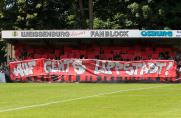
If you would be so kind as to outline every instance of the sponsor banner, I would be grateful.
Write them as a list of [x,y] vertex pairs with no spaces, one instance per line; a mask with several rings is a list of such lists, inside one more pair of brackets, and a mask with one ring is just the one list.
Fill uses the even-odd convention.
[[140,36],[146,38],[181,38],[181,30],[140,30]]
[[90,32],[87,30],[13,30],[9,31],[2,31],[2,38],[8,39],[9,38],[25,39],[28,38],[26,39],[35,38],[33,39],[40,38],[53,38],[51,39],[56,38],[89,38],[90,36]]
[[46,76],[46,77],[54,75],[59,77],[66,76],[83,76],[96,77],[94,78],[101,77],[105,77],[109,78],[113,77],[132,78],[154,78],[158,77],[165,78],[175,78],[176,76],[176,62],[171,60],[154,60],[136,61],[132,61],[128,62],[124,61],[115,61],[101,60],[79,59],[70,59],[54,60],[40,59],[36,59],[34,60],[28,60],[16,62],[11,62],[10,65],[10,76],[12,80],[21,79],[19,78],[35,77]]
[[7,39],[11,38],[20,39],[29,39],[50,38],[52,39],[57,38],[181,38],[181,30],[8,30],[4,31],[2,31],[2,38]]
[[138,34],[138,30],[16,30],[18,31],[14,30],[16,31],[2,31],[2,38],[6,39],[11,38],[21,39],[28,38],[26,39],[35,38],[33,39],[40,38],[73,38],[128,38],[133,36],[134,37],[138,37],[134,35],[136,35]]
[[153,38],[151,37],[162,38],[169,37],[169,38],[173,37],[173,31],[169,30],[144,30],[140,32],[142,37],[150,37]]
[[174,32],[174,36],[180,38],[181,38],[181,30],[177,30]]
[[2,31],[2,38],[6,39],[11,38],[22,39],[26,38],[28,39],[35,38],[33,39],[40,38],[74,38],[124,38],[139,37],[139,30],[13,30],[15,31],[11,30],[13,31]]

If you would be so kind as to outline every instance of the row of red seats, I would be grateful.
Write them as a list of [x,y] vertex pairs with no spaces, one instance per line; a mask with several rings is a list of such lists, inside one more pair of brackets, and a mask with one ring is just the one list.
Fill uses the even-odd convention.
[[61,59],[64,58],[79,58],[96,59],[94,58],[105,59],[113,60],[116,58],[120,59],[119,58],[127,60],[127,59],[132,60],[133,60],[137,57],[140,57],[140,59],[158,59],[161,52],[168,52],[170,57],[175,57],[175,51],[173,51],[174,49],[166,47],[167,48],[156,48],[148,47],[144,48],[136,47],[113,47],[115,46],[109,47],[101,47],[95,46],[90,48],[84,49],[78,49],[69,47],[65,47],[62,49],[51,49],[35,48],[25,47],[27,48],[19,47],[15,47],[16,53],[15,51],[15,56],[18,57],[26,59],[39,58]]

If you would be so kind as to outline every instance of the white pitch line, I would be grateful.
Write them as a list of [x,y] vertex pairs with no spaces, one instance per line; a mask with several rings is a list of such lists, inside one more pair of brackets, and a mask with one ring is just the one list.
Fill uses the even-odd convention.
[[137,88],[133,89],[121,90],[110,92],[106,92],[102,93],[89,96],[86,96],[75,98],[65,100],[55,101],[50,102],[46,103],[32,105],[19,107],[6,109],[2,110],[0,110],[0,113],[13,111],[26,109],[31,108],[41,107],[50,105],[60,103],[70,102],[73,101],[86,99],[90,98],[97,97],[105,95],[109,95],[112,94],[125,92],[132,91],[137,91],[141,90],[150,89],[163,87],[172,86],[170,85],[162,85],[160,86],[153,87]]

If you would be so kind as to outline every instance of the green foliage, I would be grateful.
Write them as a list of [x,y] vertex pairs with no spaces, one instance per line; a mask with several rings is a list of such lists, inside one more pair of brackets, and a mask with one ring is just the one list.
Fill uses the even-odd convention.
[[139,10],[139,4],[135,2],[133,3],[128,5],[127,8],[132,10],[130,11],[133,13],[137,13]]
[[67,22],[66,24],[67,19],[66,19],[71,11],[72,11],[71,5],[69,0],[65,1],[61,0],[4,0],[3,4],[5,5],[1,6],[2,12],[0,12],[0,22],[5,25],[2,25],[0,27],[2,27],[4,29],[50,29],[63,29],[67,27]]
[[[165,27],[169,28],[170,29],[180,29],[181,24],[181,20],[179,20],[181,15],[181,1],[178,0],[174,1],[165,0],[161,1],[155,0],[146,0],[142,1],[138,0],[111,0],[113,1],[105,0],[97,0],[94,4],[94,15],[97,20],[97,18],[102,21],[101,24],[105,24],[102,22],[107,22],[107,19],[110,19],[110,22],[113,22],[113,25],[117,27],[114,28],[129,29],[165,29]],[[102,28],[102,25],[97,25],[96,23],[96,26],[101,26],[95,28],[99,29],[97,28]],[[110,26],[106,27],[104,28],[110,28]],[[108,12],[111,11],[113,12]]]
[[70,15],[68,16],[67,17],[67,24],[71,25],[69,26],[74,26],[76,23],[76,16],[74,15]]
[[[88,28],[89,15],[88,8],[88,1],[78,0],[18,0],[0,0],[0,29],[71,29]],[[93,4],[94,28],[97,29],[109,29],[107,28],[116,29],[166,29],[180,29],[181,23],[180,17],[181,15],[181,1],[179,0],[170,1],[170,0],[136,0],[93,0]]]
[[147,5],[145,5],[143,6],[142,7],[143,16],[145,19],[148,18],[149,14],[151,11],[150,7]]

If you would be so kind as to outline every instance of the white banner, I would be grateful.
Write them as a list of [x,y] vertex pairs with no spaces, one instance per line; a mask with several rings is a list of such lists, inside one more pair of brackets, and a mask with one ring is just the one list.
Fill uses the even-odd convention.
[[5,73],[0,72],[0,83],[5,83],[6,82],[5,77]]
[[89,31],[83,30],[16,30],[18,31],[14,30],[16,31],[2,31],[2,38],[29,38],[36,38],[34,39],[39,38],[86,38],[90,37],[90,35]]
[[28,39],[49,38],[88,38],[181,38],[181,30],[128,30],[124,29],[126,30],[10,30],[2,31],[2,38],[7,39]]

